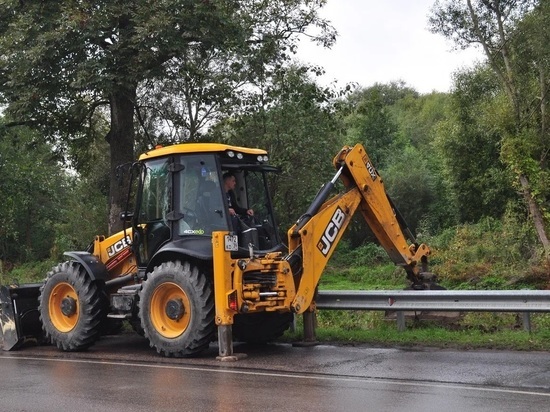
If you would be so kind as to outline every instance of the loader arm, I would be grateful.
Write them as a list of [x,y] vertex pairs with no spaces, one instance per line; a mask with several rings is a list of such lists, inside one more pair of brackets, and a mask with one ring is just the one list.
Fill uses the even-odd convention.
[[[410,239],[412,243],[408,242],[404,230],[410,238],[412,236],[395,210],[386,192],[382,179],[370,160],[367,153],[362,145],[358,144],[353,147],[345,146],[333,160],[334,167],[338,170],[334,179],[323,187],[308,210],[288,232],[289,248],[289,262],[298,261],[293,267],[297,281],[297,291],[291,307],[298,314],[310,309],[319,280],[324,269],[335,248],[355,213],[359,210],[374,234],[395,264],[403,267],[413,287],[424,288],[422,273],[427,270],[427,259],[431,250],[424,244],[418,245],[414,239]],[[343,181],[347,191],[329,198],[330,193],[337,178]]]

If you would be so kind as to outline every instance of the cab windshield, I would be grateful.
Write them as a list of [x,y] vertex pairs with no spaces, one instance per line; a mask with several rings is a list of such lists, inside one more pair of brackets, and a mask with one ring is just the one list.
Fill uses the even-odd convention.
[[175,189],[176,195],[175,210],[181,218],[177,225],[177,235],[181,236],[190,235],[206,235],[210,236],[213,231],[228,230],[228,226],[222,194],[222,190],[214,155],[205,154],[203,155],[181,155],[179,162],[181,171],[175,174]]

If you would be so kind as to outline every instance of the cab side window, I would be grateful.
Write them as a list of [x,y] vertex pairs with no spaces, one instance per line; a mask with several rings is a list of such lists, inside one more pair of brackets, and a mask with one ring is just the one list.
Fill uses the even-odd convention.
[[215,230],[227,230],[226,214],[223,208],[222,192],[220,186],[214,155],[204,154],[206,155],[197,155],[181,156],[181,162],[184,166],[179,175],[179,211],[184,215],[178,224],[180,236],[191,235],[210,235]]

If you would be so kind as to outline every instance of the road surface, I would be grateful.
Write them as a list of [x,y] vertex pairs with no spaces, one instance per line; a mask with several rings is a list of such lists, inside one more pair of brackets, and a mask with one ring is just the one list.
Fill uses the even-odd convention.
[[371,411],[535,411],[548,410],[550,399],[550,354],[545,352],[481,351],[464,351],[433,349],[411,349],[321,345],[313,347],[296,347],[286,344],[276,344],[257,347],[235,346],[236,352],[247,352],[247,357],[237,362],[220,362],[215,359],[218,350],[214,345],[202,357],[191,359],[170,359],[159,357],[143,338],[134,335],[106,337],[88,351],[80,353],[63,353],[51,346],[29,347],[13,352],[0,352],[0,411],[206,411]]

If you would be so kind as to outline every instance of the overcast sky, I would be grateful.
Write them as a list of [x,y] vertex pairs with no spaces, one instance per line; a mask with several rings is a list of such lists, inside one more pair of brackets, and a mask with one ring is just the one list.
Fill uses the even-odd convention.
[[450,43],[440,35],[433,34],[428,31],[428,14],[435,0],[328,0],[327,5],[321,11],[321,16],[330,20],[339,34],[335,45],[329,51],[308,41],[302,41],[297,58],[302,61],[323,66],[328,73],[319,81],[324,84],[337,80],[339,87],[349,82],[355,82],[362,86],[369,86],[377,82],[381,84],[401,79],[421,93],[428,93],[434,90],[444,92],[450,91],[452,71],[464,66],[469,67],[482,56],[479,50],[453,51]]

